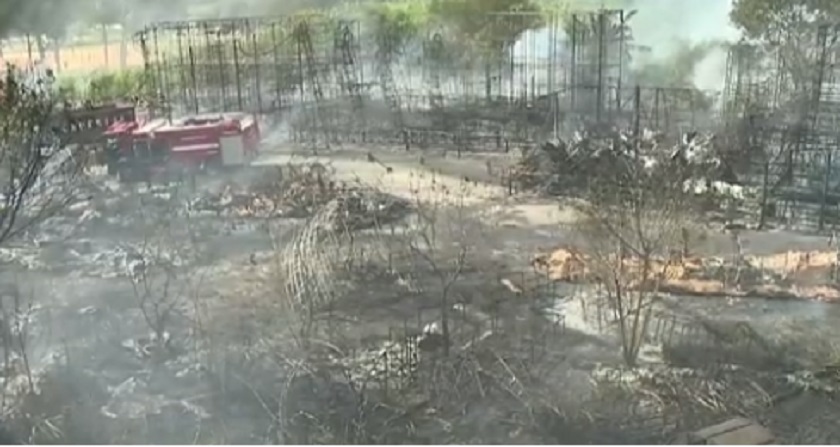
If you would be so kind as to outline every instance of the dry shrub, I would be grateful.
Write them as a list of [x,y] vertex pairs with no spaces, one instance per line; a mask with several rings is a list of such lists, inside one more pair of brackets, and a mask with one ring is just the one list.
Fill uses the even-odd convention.
[[374,234],[383,231],[382,226],[401,217],[408,209],[407,204],[372,189],[345,189],[344,193],[326,203],[295,232],[291,240],[278,250],[277,263],[280,289],[286,308],[301,318],[300,334],[309,334],[316,313],[330,305],[353,285],[349,274],[354,267],[367,264],[371,257],[387,258],[387,249],[383,248],[383,239],[375,236],[367,239],[364,243],[358,242],[356,232],[360,229],[372,227]]
[[335,172],[331,166],[318,163],[312,163],[299,165],[290,163],[282,168],[277,168],[276,174],[266,176],[250,189],[255,201],[268,202],[273,210],[282,212],[285,216],[310,216],[340,193],[341,186],[333,180]]
[[[3,418],[6,429],[21,443],[44,444],[88,444],[111,443],[116,433],[115,427],[100,413],[99,403],[107,401],[107,393],[103,386],[92,376],[74,368],[49,365],[50,370],[44,369],[34,374],[32,384],[7,390],[8,396]],[[22,377],[18,377],[16,381],[21,384]]]

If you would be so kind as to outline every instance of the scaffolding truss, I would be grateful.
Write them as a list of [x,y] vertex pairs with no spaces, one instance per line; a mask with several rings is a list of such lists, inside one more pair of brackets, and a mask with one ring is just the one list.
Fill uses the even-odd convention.
[[[840,184],[833,166],[840,139],[840,63],[840,25],[820,24],[798,32],[795,39],[781,39],[774,45],[764,47],[746,44],[734,45],[729,52],[724,99],[724,112],[731,149],[745,181],[760,188],[758,217],[760,226],[776,221],[816,228],[822,230],[840,224]],[[790,42],[801,42],[797,47]]]
[[364,22],[316,16],[157,23],[138,33],[150,80],[148,93],[158,113],[167,115],[238,110],[274,116],[287,125],[295,140],[326,144],[348,142],[377,142],[410,146],[509,147],[511,143],[531,144],[568,128],[646,126],[676,132],[701,122],[695,114],[703,98],[691,89],[635,88],[627,78],[632,38],[628,22],[630,15],[621,10],[601,10],[573,14],[568,18],[522,12],[476,16],[477,30],[492,30],[473,40],[444,26],[433,26],[420,32],[406,33],[388,22]]

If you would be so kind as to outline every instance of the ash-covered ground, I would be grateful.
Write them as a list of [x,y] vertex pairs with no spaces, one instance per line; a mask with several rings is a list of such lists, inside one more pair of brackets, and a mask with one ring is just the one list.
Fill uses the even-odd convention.
[[[707,421],[735,416],[736,407],[722,403],[697,421],[663,422],[640,429],[624,419],[600,438],[584,430],[576,414],[595,410],[601,391],[590,380],[595,372],[621,366],[620,345],[608,320],[583,304],[592,287],[547,282],[528,266],[534,253],[572,241],[575,214],[555,200],[521,194],[510,197],[498,178],[511,159],[500,155],[379,152],[373,162],[361,148],[309,155],[285,151],[266,154],[253,168],[201,177],[197,185],[127,186],[102,178],[87,179],[87,196],[0,252],[5,266],[2,277],[5,320],[15,319],[17,336],[8,343],[7,402],[9,431],[29,434],[22,442],[110,443],[419,442],[581,442],[658,441]],[[790,374],[807,364],[809,349],[832,345],[831,324],[840,314],[832,304],[808,301],[668,297],[664,311],[702,326],[723,321],[745,322],[774,356],[782,343],[801,343],[800,354],[784,365]],[[744,252],[758,254],[822,248],[826,238],[782,233],[743,232]],[[417,334],[440,321],[446,307],[457,367],[424,350],[420,361],[403,338],[414,332],[417,346],[434,342]],[[678,356],[664,348],[660,330],[645,348],[643,368],[668,369]],[[805,435],[775,420],[775,411],[758,404],[741,410],[801,442]],[[699,251],[724,255],[730,247],[729,235],[711,233]],[[422,224],[433,210],[444,224],[432,243]],[[407,356],[422,365],[407,373],[397,360]],[[822,440],[838,440],[830,430],[819,431]],[[697,367],[683,360],[681,368]]]

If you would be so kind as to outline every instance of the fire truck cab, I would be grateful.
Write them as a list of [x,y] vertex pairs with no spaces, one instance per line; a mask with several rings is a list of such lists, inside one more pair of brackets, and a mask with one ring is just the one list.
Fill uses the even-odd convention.
[[106,133],[111,150],[113,166],[109,171],[116,171],[124,181],[147,180],[158,174],[177,175],[213,167],[241,166],[247,164],[258,154],[260,135],[255,117],[242,113],[229,114],[197,115],[170,121],[161,119],[149,121],[141,126],[136,123],[115,123]]

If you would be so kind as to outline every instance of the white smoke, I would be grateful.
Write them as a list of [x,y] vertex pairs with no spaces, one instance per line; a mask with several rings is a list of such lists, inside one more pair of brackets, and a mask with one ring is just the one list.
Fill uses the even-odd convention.
[[[691,46],[714,42],[736,41],[741,35],[728,18],[732,7],[732,0],[627,0],[625,8],[639,10],[631,20],[635,44],[650,48],[650,53],[644,58],[650,62],[667,60],[676,52],[681,50],[686,43]],[[722,90],[725,79],[726,52],[722,46],[717,46],[708,52],[695,66],[692,79],[696,87],[702,90]]]

